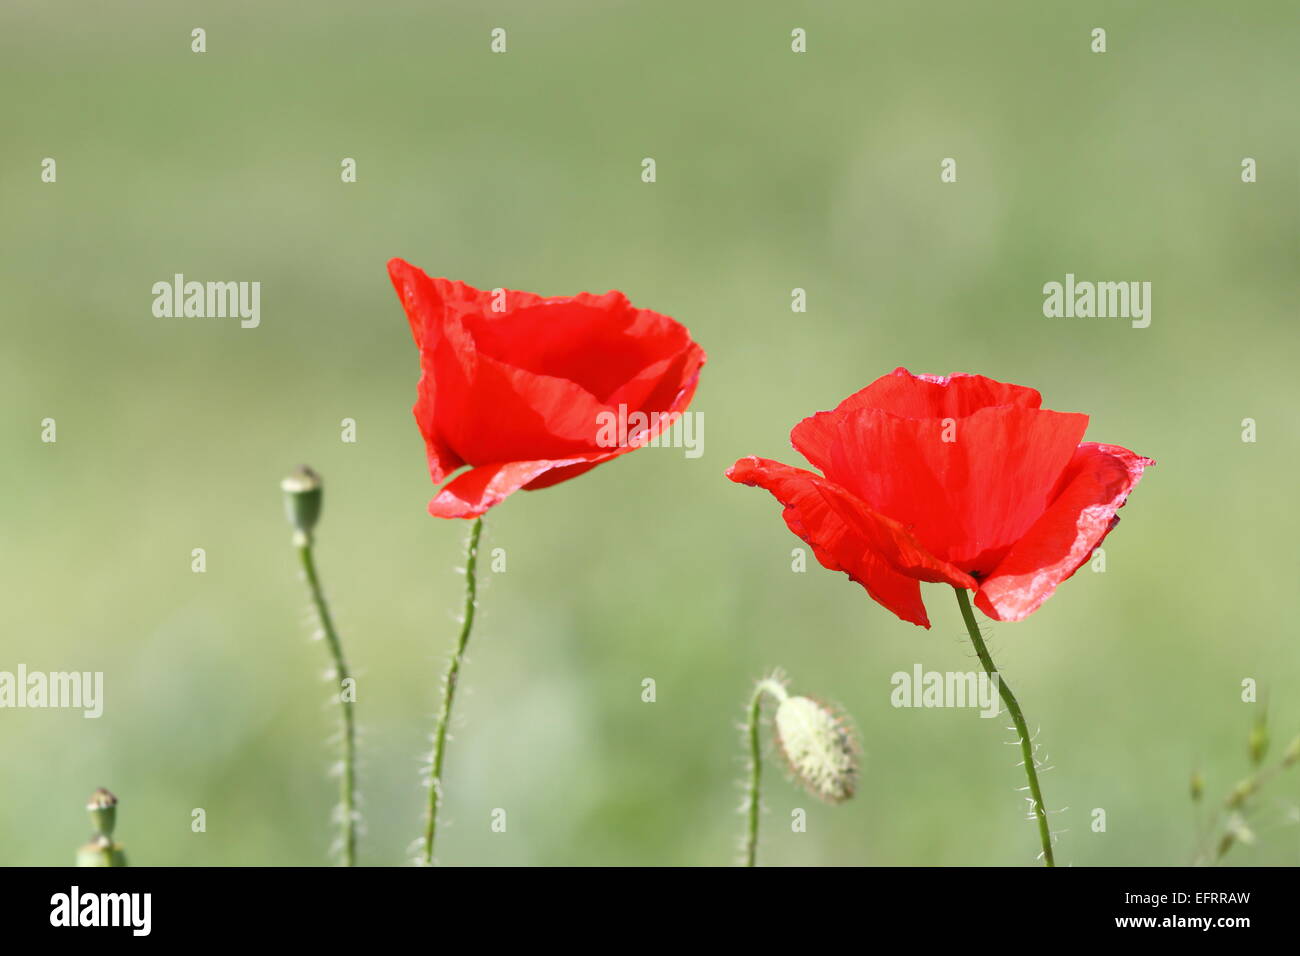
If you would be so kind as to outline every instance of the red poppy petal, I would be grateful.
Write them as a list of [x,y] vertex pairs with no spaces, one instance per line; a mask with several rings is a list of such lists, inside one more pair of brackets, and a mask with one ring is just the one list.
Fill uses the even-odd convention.
[[526,306],[514,302],[515,292],[507,293],[507,311],[497,313],[490,310],[468,311],[461,317],[480,351],[506,365],[575,382],[602,402],[613,404],[611,396],[648,366],[675,356],[692,345],[687,329],[665,315],[634,307],[622,293],[613,291],[600,295],[583,293],[576,296],[539,299]]
[[840,402],[834,410],[818,413],[798,423],[791,432],[792,444],[813,464],[824,471],[830,448],[835,440],[835,426],[854,412],[870,408],[908,419],[963,419],[983,408],[1007,405],[1036,409],[1041,406],[1041,395],[1036,389],[1000,382],[979,375],[959,373],[947,376],[915,375],[900,367]]
[[471,518],[478,517],[516,491],[537,481],[548,473],[571,466],[583,466],[582,470],[618,455],[620,451],[556,460],[515,461],[475,467],[458,476],[441,489],[427,507],[431,515],[442,518]]
[[976,581],[959,568],[929,553],[903,525],[874,511],[842,487],[823,479],[818,485],[818,490],[833,510],[857,532],[866,546],[886,560],[894,569],[922,581],[948,583],[959,587],[974,588]]
[[545,472],[537,478],[523,486],[524,490],[532,491],[544,489],[579,476],[617,455],[611,455],[593,461],[570,465],[557,467]]
[[392,258],[387,264],[390,279],[406,314],[417,347],[423,348],[425,342],[435,340],[440,329],[443,312],[442,298],[432,281],[423,271],[399,258]]
[[1024,386],[999,382],[981,375],[960,373],[944,376],[923,374],[915,375],[901,366],[845,399],[837,406],[836,411],[845,412],[861,408],[875,408],[901,417],[918,418],[963,418],[985,407],[1007,405],[1035,408],[1041,407],[1041,395],[1037,390]]
[[387,264],[390,278],[407,314],[416,344],[421,348],[435,344],[442,324],[449,315],[461,317],[494,312],[503,302],[511,309],[530,307],[544,300],[534,293],[502,289],[482,290],[461,281],[430,276],[421,269],[399,258],[392,258]]
[[706,360],[705,351],[693,342],[689,342],[683,349],[646,367],[612,393],[607,399],[607,404],[616,408],[624,404],[628,409],[649,412],[665,411],[672,412],[682,411],[688,406],[695,390],[700,371]]
[[[407,315],[417,347],[428,341],[431,349],[441,337],[444,294],[468,294],[462,291],[440,289],[426,273],[395,257],[388,264],[390,278]],[[433,374],[425,357],[427,353],[421,346],[421,377],[418,385],[417,398],[412,410],[426,445],[426,456],[432,480],[438,483],[465,463],[437,430],[437,391]],[[445,286],[462,285],[441,280]],[[474,292],[469,286],[463,289]]]
[[[646,415],[647,422],[643,428],[630,412],[626,424],[628,431],[625,444],[617,444],[598,452],[586,454],[577,464],[560,464],[525,485],[525,490],[539,490],[579,476],[597,465],[640,447],[667,433],[677,421],[676,417],[689,403],[695,388],[695,381],[691,381],[687,389],[679,393],[671,409]],[[611,412],[615,417],[607,421],[609,427],[619,426],[616,412]],[[602,424],[603,431],[608,425]],[[618,435],[620,442],[624,436]]]
[[1118,521],[1116,513],[1152,461],[1119,446],[1094,443],[1081,444],[1062,479],[1061,492],[1037,521],[1011,549],[980,588],[975,600],[978,607],[994,620],[1017,621],[1032,613],[1052,594],[1057,586],[1079,569]]
[[426,456],[431,478],[436,484],[466,463],[442,437],[436,426],[436,387],[433,375],[424,370],[418,383],[417,398],[412,411],[426,446]]
[[796,446],[831,480],[839,484],[869,508],[909,529],[928,552],[969,572],[989,573],[1049,504],[1060,479],[1087,427],[1087,416],[1012,405],[985,407],[962,419],[908,419],[875,409],[822,413],[800,423],[796,431]]
[[507,365],[478,351],[457,316],[448,317],[442,339],[432,356],[432,371],[438,382],[437,430],[458,455],[470,464],[555,459],[596,451],[601,414],[609,409],[574,381],[534,373]]
[[[914,565],[928,564],[902,530],[862,509],[862,514],[845,505],[850,496],[819,475],[777,462],[752,456],[738,461],[725,473],[732,481],[766,489],[785,506],[784,517],[790,530],[811,546],[819,562],[828,569],[842,571],[865,589],[872,598],[904,620],[929,628],[929,620],[920,595],[919,580],[935,578],[901,573],[886,557],[907,554]],[[967,587],[974,584],[962,575]]]
[[[414,413],[425,440],[433,481],[440,481],[463,463],[556,458],[593,449],[598,415],[604,407],[576,383],[507,366],[478,351],[474,338],[465,327],[466,316],[490,311],[494,294],[461,282],[432,277],[399,258],[388,262],[390,277],[406,311],[416,343],[420,346],[422,377]],[[533,293],[509,291],[511,304],[525,308],[543,300]]]

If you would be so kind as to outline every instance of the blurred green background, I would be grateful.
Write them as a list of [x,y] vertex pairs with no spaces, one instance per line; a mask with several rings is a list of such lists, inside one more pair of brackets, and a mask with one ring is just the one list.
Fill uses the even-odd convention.
[[[855,718],[865,749],[860,795],[843,807],[823,807],[768,767],[761,863],[1031,865],[1038,850],[1006,724],[965,711],[891,708],[893,671],[976,667],[951,593],[926,585],[933,630],[901,623],[838,573],[791,573],[793,538],[767,494],[728,483],[721,472],[746,453],[791,460],[789,427],[899,365],[937,373],[972,371],[1040,388],[1049,407],[1091,414],[1089,435],[1157,458],[1107,543],[1107,573],[1083,570],[1025,623],[991,625],[991,646],[1055,766],[1042,779],[1064,864],[1186,864],[1194,851],[1188,773],[1201,767],[1214,801],[1245,773],[1248,726],[1265,705],[1278,750],[1300,728],[1296,508],[1297,22],[1293,3],[913,3],[409,3],[201,4],[6,1],[0,9],[0,274],[3,278],[0,669],[105,671],[106,713],[0,710],[0,863],[67,864],[88,832],[83,800],[100,784],[120,796],[119,833],[134,864],[325,864],[333,833],[324,648],[312,642],[277,481],[304,460],[328,483],[317,558],[360,684],[367,865],[405,862],[425,804],[418,778],[464,582],[456,573],[467,526],[426,516],[432,489],[411,411],[419,363],[384,264],[398,254],[436,274],[554,295],[614,288],[685,323],[710,354],[694,406],[706,418],[704,457],[648,448],[551,490],[517,495],[487,516],[485,547],[506,549],[507,573],[487,575],[450,754],[440,861],[449,864],[721,864],[733,861],[740,832],[740,721],[753,680],[779,664],[801,691],[839,702]],[[244,331],[234,319],[154,319],[150,286],[179,272],[192,279],[261,281],[262,326]],[[1153,282],[1153,323],[1042,317],[1042,285],[1070,272],[1081,278]],[[1257,846],[1233,851],[1232,863],[1300,863],[1300,772],[1265,790],[1255,822]],[[1258,679],[1266,705],[1240,702],[1242,679]],[[507,29],[508,54],[489,53],[491,28]],[[942,158],[958,160],[958,183],[939,183]],[[1089,52],[1095,26],[1108,29],[1108,53]],[[1258,160],[1259,182],[1239,181],[1244,156]],[[358,183],[340,183],[342,158],[357,159]],[[58,183],[39,181],[42,158],[57,159]],[[791,314],[792,288],[807,289],[808,313]],[[657,159],[658,182],[640,182],[642,158]],[[808,31],[808,53],[789,51],[794,27]],[[789,832],[795,807],[808,809],[808,832]],[[44,417],[57,419],[57,444],[39,441]],[[207,53],[190,52],[192,28],[207,29]],[[342,418],[357,420],[358,442],[340,442]],[[194,547],[207,549],[207,573],[190,572]],[[1258,420],[1258,442],[1241,442],[1244,417]],[[489,830],[496,807],[508,810],[507,833]],[[1090,830],[1092,808],[1107,810],[1106,833]],[[208,832],[191,833],[191,809],[202,807]]]

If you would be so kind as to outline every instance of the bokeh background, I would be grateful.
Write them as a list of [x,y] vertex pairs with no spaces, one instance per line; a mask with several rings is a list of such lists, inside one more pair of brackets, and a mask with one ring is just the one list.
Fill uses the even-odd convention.
[[[485,547],[506,549],[507,573],[487,575],[448,764],[444,864],[728,864],[741,834],[739,722],[754,679],[781,665],[798,690],[839,702],[858,724],[865,751],[860,795],[842,807],[823,807],[768,766],[762,863],[1032,865],[1037,849],[1006,724],[963,711],[891,708],[891,673],[976,667],[951,594],[926,585],[933,630],[901,623],[838,573],[790,570],[794,539],[767,494],[727,483],[721,472],[745,453],[793,460],[789,427],[900,364],[926,372],[975,371],[1040,388],[1049,407],[1091,413],[1090,435],[1157,458],[1107,543],[1107,572],[1082,571],[1025,623],[991,626],[992,648],[1052,760],[1043,782],[1065,864],[1187,864],[1195,851],[1188,773],[1200,767],[1213,802],[1247,771],[1246,732],[1265,706],[1278,750],[1300,729],[1297,576],[1297,57],[1300,29],[1292,3],[803,3],[463,2],[116,4],[7,0],[0,9],[0,286],[3,290],[0,669],[104,671],[106,713],[0,710],[0,863],[67,864],[87,834],[84,797],[103,784],[120,796],[119,833],[134,864],[325,864],[333,832],[324,648],[312,642],[277,481],[304,460],[328,482],[318,559],[360,686],[367,865],[404,863],[423,811],[420,770],[460,600],[464,526],[426,516],[431,487],[411,414],[418,360],[383,264],[398,254],[436,274],[549,294],[616,289],[687,324],[711,355],[693,408],[705,414],[705,455],[646,449],[551,490],[517,495],[488,516]],[[192,279],[261,281],[262,326],[245,331],[232,319],[154,319],[150,286],[179,272]],[[1153,323],[1042,317],[1042,286],[1065,275],[1154,283]],[[1300,772],[1267,788],[1237,864],[1300,863]],[[1242,679],[1258,680],[1265,704],[1241,702]],[[508,30],[508,54],[489,53],[491,28]],[[958,160],[958,183],[939,183],[941,158]],[[342,158],[358,160],[358,183],[340,183]],[[808,832],[790,833],[791,810],[808,809]],[[42,158],[57,159],[57,184],[39,181]],[[1245,156],[1258,160],[1258,183],[1239,181]],[[807,289],[808,312],[791,314],[792,288]],[[1108,30],[1108,53],[1088,50],[1096,26]],[[57,444],[39,441],[44,417],[57,419]],[[808,53],[790,52],[794,27],[808,31]],[[642,158],[657,159],[658,182],[640,181]],[[190,52],[192,28],[207,30],[207,53]],[[340,441],[342,418],[357,420],[358,442]],[[509,812],[505,835],[488,827],[495,807]],[[207,573],[190,572],[195,547],[207,549]],[[1258,421],[1258,442],[1240,440],[1245,417]],[[1107,811],[1106,833],[1090,830],[1092,808]],[[202,807],[208,831],[191,833],[191,810]]]

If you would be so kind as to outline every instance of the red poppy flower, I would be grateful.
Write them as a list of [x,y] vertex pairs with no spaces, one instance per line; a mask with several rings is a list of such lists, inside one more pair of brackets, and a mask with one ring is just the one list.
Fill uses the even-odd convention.
[[976,605],[994,620],[1016,621],[1028,616],[1089,558],[1118,520],[1116,513],[1151,461],[1119,446],[1082,441],[1088,416],[1041,409],[1038,391],[974,375],[916,376],[901,367],[841,402],[838,407],[803,420],[791,432],[792,443],[822,474],[751,456],[736,462],[726,473],[734,481],[766,489],[784,505],[787,526],[810,545],[822,566],[847,573],[878,602],[906,621],[929,627],[919,582],[941,582],[977,591]]
[[[437,484],[466,464],[471,467],[444,486],[429,504],[431,515],[447,518],[477,517],[517,490],[546,487],[577,476],[652,439],[690,404],[705,355],[683,326],[666,316],[634,307],[620,291],[549,298],[513,290],[482,291],[460,282],[430,276],[399,258],[388,262],[389,274],[405,310],[420,354],[422,374],[413,411],[426,444],[430,474]],[[648,421],[621,444],[607,441],[609,414],[624,422]]]

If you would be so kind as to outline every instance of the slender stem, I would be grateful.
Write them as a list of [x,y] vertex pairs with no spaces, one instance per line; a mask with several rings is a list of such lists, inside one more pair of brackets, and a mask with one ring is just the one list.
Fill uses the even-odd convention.
[[747,823],[745,850],[745,867],[756,867],[756,860],[760,809],[761,751],[759,728],[763,691],[763,687],[760,682],[755,688],[749,707],[748,728],[748,739],[750,763],[750,771],[748,784]]
[[424,834],[422,860],[425,865],[432,865],[434,858],[438,811],[442,793],[442,771],[447,736],[458,679],[465,651],[472,629],[476,605],[476,576],[477,550],[484,520],[480,517],[474,520],[467,543],[465,573],[466,577],[466,596],[461,629],[456,648],[449,662],[444,680],[443,697],[434,735],[429,786],[429,802]]
[[316,568],[311,536],[300,532],[295,538],[299,557],[308,587],[332,660],[338,688],[337,695],[341,707],[340,730],[342,754],[340,785],[341,840],[344,866],[354,866],[356,854],[356,733],[353,696],[350,685],[346,692],[343,686],[351,684],[351,675],[346,662],[339,637],[323,594]]
[[768,693],[778,701],[784,701],[788,695],[784,687],[776,677],[768,677],[757,682],[748,709],[747,736],[749,750],[750,770],[747,793],[747,824],[745,846],[745,867],[755,867],[756,862],[760,809],[760,788],[762,767],[760,733],[761,709],[763,693]]
[[992,678],[996,677],[1001,697],[1011,716],[1018,734],[1023,761],[1043,849],[1043,858],[1046,866],[1054,867],[1054,861],[1051,838],[1047,815],[1039,784],[1033,751],[1033,747],[1021,709],[1009,686],[998,671],[981,636],[966,590],[955,588],[962,615],[976,652],[987,674]]

